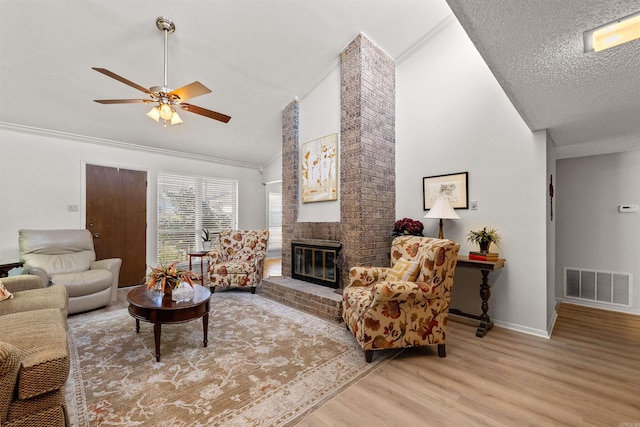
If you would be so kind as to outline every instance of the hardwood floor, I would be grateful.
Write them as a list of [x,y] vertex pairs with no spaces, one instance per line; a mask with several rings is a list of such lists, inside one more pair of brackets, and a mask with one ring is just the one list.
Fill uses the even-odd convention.
[[[640,316],[618,313],[562,303],[558,310],[559,315],[551,340],[495,327],[483,338],[475,337],[475,325],[450,320],[447,331],[447,358],[438,358],[436,346],[414,349],[408,349],[326,403],[297,426],[303,427],[346,426],[535,426],[585,426],[640,427]],[[126,308],[126,288],[119,291],[119,302],[103,310]]]
[[539,426],[640,426],[640,317],[572,305],[562,304],[559,308],[559,316],[551,339],[545,339],[495,327],[483,338],[474,337],[475,327],[459,322],[448,322],[447,358],[438,358],[435,349],[426,348],[407,350],[326,404],[297,426],[304,427],[348,425],[353,426],[512,426],[516,425]]

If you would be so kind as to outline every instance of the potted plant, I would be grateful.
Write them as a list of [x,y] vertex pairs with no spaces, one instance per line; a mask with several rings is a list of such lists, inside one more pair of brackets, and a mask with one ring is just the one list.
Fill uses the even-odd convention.
[[494,228],[490,228],[486,226],[480,230],[474,231],[470,231],[467,236],[467,242],[478,244],[481,252],[489,252],[489,246],[493,243],[499,246],[501,240],[500,236]]
[[147,285],[147,289],[158,289],[165,295],[171,295],[173,290],[180,286],[182,282],[190,285],[193,289],[193,281],[198,280],[198,276],[194,273],[190,271],[181,269],[176,266],[178,262],[175,262],[167,266],[161,265],[157,267],[153,267],[146,277],[148,280]]
[[207,252],[211,250],[211,246],[212,244],[211,239],[211,235],[208,229],[204,228],[202,230],[203,233],[201,237],[203,242],[203,250]]
[[393,236],[399,236],[404,234],[411,235],[421,236],[424,228],[422,222],[408,218],[404,218],[400,220],[397,220],[394,224]]

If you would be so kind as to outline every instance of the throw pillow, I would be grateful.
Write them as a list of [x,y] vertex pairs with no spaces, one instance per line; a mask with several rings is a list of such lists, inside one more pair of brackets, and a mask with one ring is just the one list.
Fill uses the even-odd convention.
[[386,277],[386,281],[415,281],[418,275],[419,271],[419,261],[410,261],[400,258],[388,272]]
[[0,301],[4,301],[4,300],[13,298],[13,294],[8,291],[4,286],[0,280]]

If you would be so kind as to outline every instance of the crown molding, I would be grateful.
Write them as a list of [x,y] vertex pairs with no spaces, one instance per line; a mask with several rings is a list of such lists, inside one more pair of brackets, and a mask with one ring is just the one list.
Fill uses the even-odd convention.
[[425,34],[419,39],[400,54],[398,56],[395,61],[396,65],[397,65],[406,59],[414,55],[418,51],[422,49],[427,43],[447,26],[457,21],[453,13],[451,13],[444,18],[434,26]]
[[44,136],[99,145],[107,146],[124,149],[145,152],[167,155],[184,158],[246,168],[259,169],[260,165],[249,163],[240,162],[200,155],[193,154],[177,151],[145,146],[105,139],[86,136],[38,128],[14,124],[10,123],[0,122],[0,130],[7,130],[21,133]]

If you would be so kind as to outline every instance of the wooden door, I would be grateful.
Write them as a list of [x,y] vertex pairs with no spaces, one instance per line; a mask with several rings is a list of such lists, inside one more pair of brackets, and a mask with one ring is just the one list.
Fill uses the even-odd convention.
[[122,263],[119,278],[119,288],[143,283],[146,272],[146,172],[99,166],[86,164],[86,226],[91,232],[94,237],[94,243],[97,259],[114,258],[122,258]]

